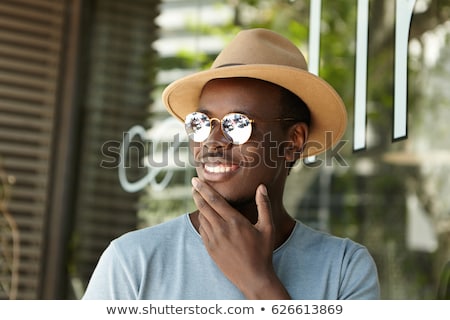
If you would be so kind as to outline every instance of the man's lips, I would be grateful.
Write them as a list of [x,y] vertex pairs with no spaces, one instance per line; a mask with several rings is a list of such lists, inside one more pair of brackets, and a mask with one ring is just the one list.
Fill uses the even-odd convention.
[[233,172],[239,168],[239,165],[234,164],[230,163],[223,163],[215,162],[211,163],[207,162],[208,163],[203,163],[203,167],[205,171],[205,172],[215,174],[220,174]]

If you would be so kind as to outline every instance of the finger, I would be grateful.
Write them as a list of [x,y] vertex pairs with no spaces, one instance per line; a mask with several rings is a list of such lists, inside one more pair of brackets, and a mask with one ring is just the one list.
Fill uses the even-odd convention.
[[[198,203],[197,208],[200,210],[205,211],[205,213],[212,211],[219,215],[222,219],[226,220],[232,218],[240,217],[240,215],[219,193],[206,183],[195,177],[192,180],[192,185],[195,190],[202,198],[197,198]],[[201,208],[198,207],[201,206]]]
[[262,184],[258,186],[255,199],[257,207],[258,213],[258,220],[255,227],[262,232],[272,232],[274,227],[272,214],[271,209],[271,205],[266,186]]
[[201,193],[194,188],[193,187],[192,193],[194,202],[196,206],[200,213],[204,213],[203,214],[208,216],[212,216],[216,215],[217,217],[218,218],[223,219],[217,213],[204,198]]
[[211,226],[209,222],[204,216],[201,212],[198,213],[199,227],[199,233],[202,239],[205,243],[205,244],[209,243],[209,234],[212,230]]
[[201,193],[196,190],[198,189],[193,188],[192,193],[194,202],[198,210],[198,216],[200,224],[204,231],[207,236],[212,235],[213,230],[218,230],[223,223],[225,222],[221,215],[215,211],[203,197]]

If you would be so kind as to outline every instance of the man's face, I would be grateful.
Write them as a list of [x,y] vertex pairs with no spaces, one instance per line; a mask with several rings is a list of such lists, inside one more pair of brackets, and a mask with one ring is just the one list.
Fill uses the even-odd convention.
[[210,81],[204,88],[201,95],[197,111],[205,113],[211,118],[221,119],[229,113],[235,112],[245,114],[252,120],[252,133],[249,140],[241,145],[235,145],[224,135],[217,120],[212,122],[212,128],[210,136],[203,142],[191,142],[191,147],[196,163],[198,177],[209,184],[231,203],[239,204],[254,201],[255,192],[258,185],[264,183],[268,188],[270,193],[282,192],[287,173],[284,158],[280,151],[280,144],[288,139],[287,130],[282,128],[285,123],[277,121],[264,122],[284,117],[280,113],[280,99],[281,91],[277,86],[261,81],[250,79],[231,78]]

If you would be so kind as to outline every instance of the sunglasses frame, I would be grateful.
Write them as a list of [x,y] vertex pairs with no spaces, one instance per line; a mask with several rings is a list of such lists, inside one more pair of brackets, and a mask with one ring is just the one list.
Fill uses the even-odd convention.
[[[202,112],[196,111],[186,115],[185,120],[185,129],[188,135],[189,139],[196,142],[201,143],[207,140],[211,134],[213,128],[212,124],[214,120],[220,123],[220,127],[223,135],[235,145],[241,145],[249,141],[253,131],[253,124],[255,120],[250,118],[245,114],[237,112],[232,112],[227,114],[221,119],[210,117],[206,114]],[[234,115],[238,115],[243,117],[249,121],[250,127],[250,133],[248,137],[244,142],[236,143],[234,139],[225,131],[223,124],[227,117],[231,116]],[[187,118],[196,114],[200,114],[198,115],[205,116],[209,121],[209,130],[208,134],[205,139],[197,142],[194,138],[195,132],[190,132],[187,130],[193,130],[188,128]],[[260,122],[264,123],[282,121],[301,121],[294,118],[275,118],[277,119],[265,120],[258,120],[255,122]]]

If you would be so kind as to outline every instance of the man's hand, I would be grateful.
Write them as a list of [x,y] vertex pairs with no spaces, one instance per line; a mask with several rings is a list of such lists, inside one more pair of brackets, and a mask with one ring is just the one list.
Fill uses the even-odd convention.
[[255,200],[258,212],[258,219],[255,225],[234,208],[219,194],[210,186],[196,178],[192,179],[194,201],[199,211],[199,232],[209,254],[228,279],[238,287],[248,299],[285,299],[290,297],[273,270],[272,257],[274,247],[275,231],[267,189],[263,184],[257,188]]

